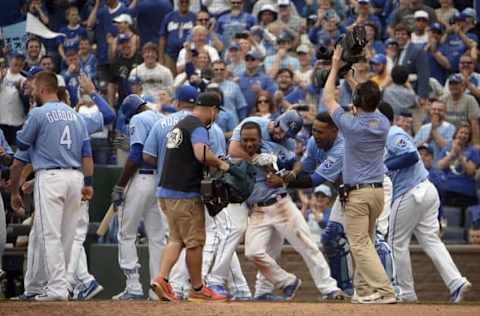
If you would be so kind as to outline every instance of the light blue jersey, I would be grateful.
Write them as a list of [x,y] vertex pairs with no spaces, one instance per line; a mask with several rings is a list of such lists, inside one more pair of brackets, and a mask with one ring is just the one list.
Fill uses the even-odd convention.
[[[260,126],[261,132],[262,141],[274,142],[273,141],[268,130],[268,125],[271,121],[270,119],[261,117],[248,117],[241,122],[233,131],[232,135],[231,140],[236,141],[240,141],[240,134],[241,126],[246,122],[255,122]],[[287,138],[279,144],[294,152],[295,148],[295,140],[288,138]]]
[[86,125],[88,134],[91,135],[95,133],[103,130],[104,124],[104,119],[102,114],[99,110],[94,112],[88,113],[82,112],[84,113],[79,113],[82,117]]
[[209,128],[208,132],[209,136],[209,140],[208,144],[210,149],[218,156],[226,156],[226,142],[224,134],[222,129],[215,123]]
[[91,156],[91,148],[88,134],[85,122],[80,115],[71,108],[63,103],[59,102],[48,102],[42,106],[33,109],[30,113],[21,131],[17,132],[17,139],[18,147],[22,150],[30,149],[31,160],[34,172],[41,169],[64,168],[80,168],[82,165],[82,157]]
[[341,173],[343,166],[343,159],[345,152],[345,142],[343,137],[339,132],[331,148],[326,151],[318,147],[313,136],[308,140],[304,154],[301,160],[303,167],[303,169],[306,173],[311,174],[315,173],[327,180],[331,182],[335,182]]
[[[134,115],[130,121],[128,129],[129,129],[130,141],[130,148],[132,151],[133,145],[138,144],[144,147],[149,134],[153,127],[157,122],[163,118],[163,115],[156,111],[152,110],[147,110],[135,115]],[[152,167],[147,164],[142,162],[139,169],[151,169]]]
[[[419,158],[419,161],[413,165],[409,167],[389,172],[389,175],[392,181],[393,187],[393,196],[392,201],[394,201],[400,196],[408,191],[423,181],[428,178],[428,172],[425,168],[422,161]],[[412,138],[401,128],[397,126],[392,126],[390,129],[387,137],[385,162],[386,161],[391,158],[416,151],[418,155],[417,149]]]

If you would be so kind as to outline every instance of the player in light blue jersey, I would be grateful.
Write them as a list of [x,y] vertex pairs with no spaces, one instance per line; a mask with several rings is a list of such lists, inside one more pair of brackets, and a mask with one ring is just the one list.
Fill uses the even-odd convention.
[[[47,284],[46,290],[42,293],[31,293],[36,301],[67,300],[69,286],[65,270],[68,265],[76,227],[81,215],[81,201],[91,199],[93,192],[92,181],[93,163],[89,138],[84,121],[73,109],[58,100],[57,93],[58,87],[57,78],[53,73],[41,72],[34,78],[32,94],[37,103],[43,105],[32,110],[29,115],[22,130],[17,133],[17,147],[22,150],[30,149],[29,153],[32,163],[32,167],[36,174],[34,193],[34,197],[36,213],[32,229],[41,233],[43,244],[29,245],[29,251],[38,247],[44,248],[42,252],[47,274],[43,276]],[[16,210],[23,208],[23,203],[19,193],[19,179],[24,162],[17,162],[11,169],[11,182],[12,192],[11,201],[12,207]]]
[[[117,300],[143,299],[144,295],[143,288],[140,282],[139,264],[136,246],[137,231],[139,223],[143,219],[148,240],[150,274],[153,278],[158,272],[161,255],[166,242],[165,238],[166,232],[166,222],[158,210],[155,196],[156,170],[143,161],[142,152],[152,127],[164,117],[158,112],[150,109],[144,99],[133,93],[124,99],[121,108],[129,127],[130,141],[130,151],[121,176],[114,188],[112,194],[112,203],[116,212],[118,209],[118,220],[120,224],[118,235],[119,249],[119,265],[126,277],[126,289],[112,298]],[[157,299],[156,295],[151,291],[149,295],[150,299]]]
[[[394,283],[400,290],[399,296],[402,301],[411,302],[417,301],[411,267],[409,248],[411,238],[414,233],[419,244],[432,260],[449,290],[451,303],[458,303],[462,300],[464,295],[472,286],[468,280],[460,274],[448,251],[439,236],[438,212],[440,204],[438,193],[435,187],[428,179],[428,172],[425,168],[412,138],[402,129],[393,125],[388,132],[386,147],[385,164],[392,179],[393,185],[393,200],[389,224],[388,242],[392,249],[394,261],[397,268],[397,275]],[[393,110],[389,104],[384,103],[378,109],[393,123]]]

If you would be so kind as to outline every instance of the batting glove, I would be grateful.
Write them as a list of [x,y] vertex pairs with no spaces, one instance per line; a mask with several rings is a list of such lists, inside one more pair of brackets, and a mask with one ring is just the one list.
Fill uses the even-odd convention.
[[124,201],[124,187],[123,187],[116,185],[115,185],[113,189],[113,191],[111,195],[112,203],[115,208],[117,208],[122,205],[122,204]]

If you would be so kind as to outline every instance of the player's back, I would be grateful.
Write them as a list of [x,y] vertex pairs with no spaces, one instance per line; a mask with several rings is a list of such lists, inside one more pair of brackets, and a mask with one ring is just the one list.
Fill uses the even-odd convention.
[[88,140],[88,136],[85,124],[82,118],[72,108],[61,102],[48,102],[42,106],[32,110],[23,129],[17,135],[19,141],[30,146],[32,155],[31,159],[34,170],[57,168],[81,168],[82,152],[84,142]]

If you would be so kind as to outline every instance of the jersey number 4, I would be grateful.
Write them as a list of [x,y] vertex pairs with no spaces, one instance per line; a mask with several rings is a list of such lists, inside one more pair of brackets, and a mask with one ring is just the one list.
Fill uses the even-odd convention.
[[70,131],[68,124],[64,129],[61,136],[60,140],[60,144],[62,145],[66,145],[68,150],[72,149],[71,148],[72,142]]

